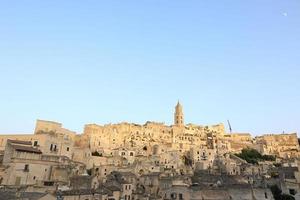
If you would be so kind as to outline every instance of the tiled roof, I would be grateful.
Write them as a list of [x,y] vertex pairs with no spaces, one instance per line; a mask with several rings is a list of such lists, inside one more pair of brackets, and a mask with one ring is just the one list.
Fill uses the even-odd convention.
[[56,194],[59,194],[63,196],[67,196],[82,195],[97,194],[101,194],[103,195],[108,193],[107,188],[100,188],[96,189],[79,189],[75,190],[77,189],[62,191],[61,191]]
[[33,153],[42,154],[42,153],[39,149],[27,146],[17,145],[12,145],[12,146],[16,151],[27,152]]
[[118,172],[123,176],[131,176],[136,177],[136,175],[134,173],[130,172]]
[[30,141],[14,140],[8,139],[7,142],[16,144],[31,145],[32,145],[32,142]]
[[111,191],[120,191],[122,190],[118,187],[113,185],[109,186],[108,186],[105,188]]
[[[36,200],[37,200],[44,196],[45,194],[46,193],[30,192],[21,192],[21,199]],[[0,199],[11,200],[13,200],[17,199],[16,195],[16,191],[6,191],[0,190]]]
[[94,193],[96,191],[89,189],[79,189],[77,190],[72,190],[62,191],[61,194],[62,196],[66,196],[81,195],[86,195]]

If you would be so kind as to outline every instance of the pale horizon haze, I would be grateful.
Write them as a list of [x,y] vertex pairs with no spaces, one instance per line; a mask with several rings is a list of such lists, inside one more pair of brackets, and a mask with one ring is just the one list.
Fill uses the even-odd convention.
[[85,124],[92,123],[102,124],[128,122],[143,124],[147,121],[164,122],[169,125],[173,123],[174,108],[178,100],[183,106],[186,124],[209,125],[223,123],[228,131],[227,119],[231,124],[233,132],[247,132],[254,136],[267,133],[300,132],[300,0],[272,0],[234,1],[230,0],[192,1],[169,0],[113,1],[61,1],[57,0],[49,1],[0,1],[0,134],[32,133],[37,119],[55,121],[63,124],[65,128],[81,133]]

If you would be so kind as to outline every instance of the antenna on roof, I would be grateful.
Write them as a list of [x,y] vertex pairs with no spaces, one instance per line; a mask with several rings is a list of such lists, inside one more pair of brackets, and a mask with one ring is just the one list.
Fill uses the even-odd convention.
[[229,128],[231,134],[232,132],[232,130],[231,125],[228,119],[227,121]]

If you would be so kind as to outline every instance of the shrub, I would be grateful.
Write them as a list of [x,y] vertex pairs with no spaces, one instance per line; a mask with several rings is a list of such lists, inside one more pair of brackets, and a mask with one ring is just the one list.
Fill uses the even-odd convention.
[[295,200],[295,199],[292,195],[284,194],[283,194],[281,189],[276,185],[272,185],[270,188],[272,193],[275,200]]
[[275,157],[271,155],[261,155],[258,151],[254,149],[246,148],[247,149],[243,149],[241,153],[235,155],[245,160],[249,163],[256,164],[258,164],[259,161],[275,161]]
[[96,151],[94,152],[92,152],[92,156],[97,156],[101,157],[103,155]]

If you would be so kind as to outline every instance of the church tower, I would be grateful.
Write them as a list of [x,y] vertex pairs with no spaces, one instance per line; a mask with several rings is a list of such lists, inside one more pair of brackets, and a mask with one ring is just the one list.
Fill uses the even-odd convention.
[[184,117],[182,105],[179,102],[179,100],[175,108],[174,119],[174,124],[177,126],[184,126]]

